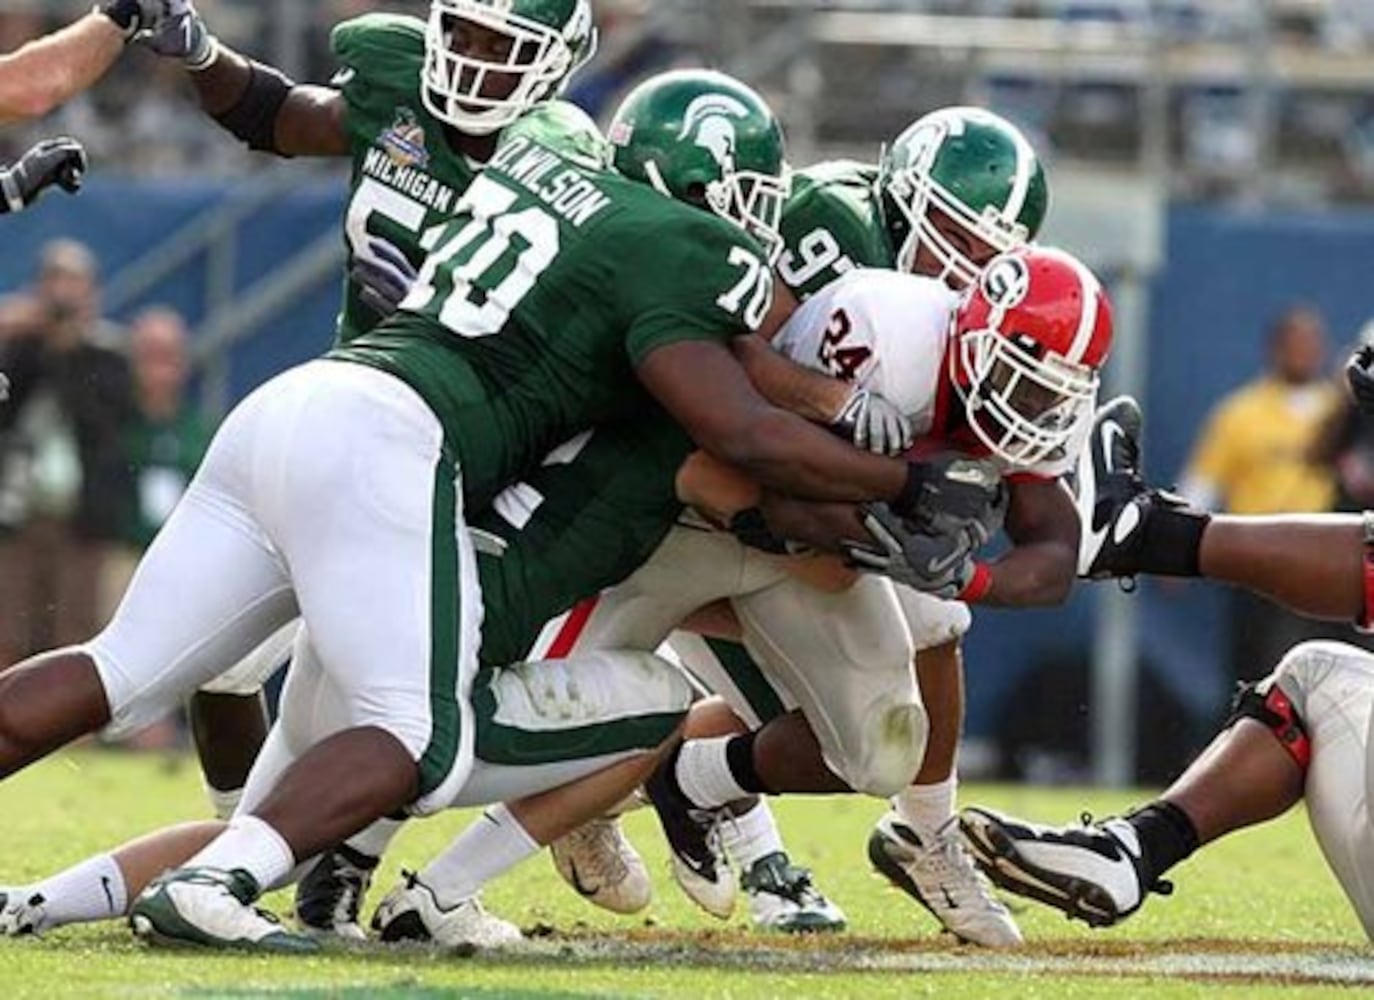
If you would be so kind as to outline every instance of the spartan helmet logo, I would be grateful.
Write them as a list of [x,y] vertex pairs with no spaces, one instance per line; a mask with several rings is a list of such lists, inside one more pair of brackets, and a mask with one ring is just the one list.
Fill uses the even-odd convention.
[[738,100],[726,94],[706,94],[695,99],[687,108],[678,140],[682,141],[694,135],[695,144],[709,151],[723,169],[733,168],[737,137],[736,128],[731,118],[746,119],[749,114],[748,108]]
[[983,294],[994,309],[1005,312],[1022,303],[1028,295],[1030,283],[1029,269],[1019,256],[1003,256],[992,262],[985,271],[981,280]]

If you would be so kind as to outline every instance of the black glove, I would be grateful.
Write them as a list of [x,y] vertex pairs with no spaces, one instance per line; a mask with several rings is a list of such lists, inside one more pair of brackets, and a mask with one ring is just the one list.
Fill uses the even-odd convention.
[[351,280],[359,285],[362,302],[383,317],[393,314],[409,292],[417,277],[415,268],[398,248],[384,240],[373,238],[368,241],[366,247],[355,250],[354,262],[350,271]]
[[858,448],[884,455],[897,455],[910,448],[914,440],[911,422],[899,408],[883,396],[868,389],[859,388],[854,390],[839,413],[831,423],[831,428],[848,439]]
[[1352,356],[1346,366],[1346,377],[1361,415],[1374,418],[1374,345],[1367,345],[1358,349]]
[[19,211],[36,201],[45,190],[55,184],[71,194],[80,189],[87,166],[86,154],[80,143],[71,137],[41,141],[22,156],[19,162],[10,168],[0,169],[0,194],[3,194],[4,210],[12,212]]
[[967,521],[953,530],[934,532],[897,516],[888,505],[879,503],[863,505],[864,524],[874,543],[870,545],[846,545],[844,550],[848,563],[855,568],[884,575],[924,593],[946,599],[958,598],[973,580],[976,570],[976,554],[1000,525],[1001,513]]
[[976,459],[957,454],[945,454],[908,464],[908,479],[901,495],[889,505],[894,514],[933,534],[958,529],[968,522],[981,521],[1006,504],[1006,487],[995,464],[985,459]]
[[131,40],[140,32],[150,29],[165,12],[169,5],[169,0],[103,0],[97,5],[96,10],[107,17],[124,33],[126,41]]

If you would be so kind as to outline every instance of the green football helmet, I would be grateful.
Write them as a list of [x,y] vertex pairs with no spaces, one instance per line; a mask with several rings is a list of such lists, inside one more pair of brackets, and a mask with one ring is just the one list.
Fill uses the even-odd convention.
[[779,230],[783,206],[791,190],[791,176],[784,157],[784,141],[780,125],[765,101],[747,85],[722,73],[700,70],[681,70],[659,74],[643,82],[628,95],[615,114],[607,131],[613,152],[613,164],[624,176],[649,184],[667,196],[702,206],[739,226],[762,243],[772,260],[782,249],[782,239]]
[[[489,135],[511,123],[523,113],[561,93],[571,75],[591,58],[596,48],[597,34],[588,0],[433,0],[426,33],[422,91],[425,108],[440,120],[470,135]],[[487,30],[507,42],[481,54],[466,52],[454,34],[465,25]]]
[[[938,276],[959,289],[974,282],[990,258],[1025,244],[1037,235],[1047,213],[1049,194],[1044,170],[1032,146],[1019,129],[999,116],[975,107],[949,107],[932,112],[914,123],[882,154],[877,188],[887,229],[897,251],[898,269],[913,271],[922,248],[928,251],[940,269]],[[938,215],[987,249],[975,261],[941,231]]]

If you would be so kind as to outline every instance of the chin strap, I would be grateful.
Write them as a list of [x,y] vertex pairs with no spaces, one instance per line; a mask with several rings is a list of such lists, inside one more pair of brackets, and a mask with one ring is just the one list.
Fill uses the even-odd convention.
[[1355,623],[1358,630],[1367,633],[1374,633],[1374,511],[1367,510],[1362,513],[1362,537],[1363,611]]

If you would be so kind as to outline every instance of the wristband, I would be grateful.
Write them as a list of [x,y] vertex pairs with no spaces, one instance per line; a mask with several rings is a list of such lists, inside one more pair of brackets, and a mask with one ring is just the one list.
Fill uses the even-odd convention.
[[184,61],[184,65],[189,72],[196,73],[202,72],[210,68],[218,59],[221,53],[221,47],[217,38],[207,32],[204,36],[203,45],[195,52],[188,54]]
[[980,602],[990,591],[993,582],[991,568],[986,562],[975,562],[973,575],[958,595],[957,599],[963,602],[971,604]]

